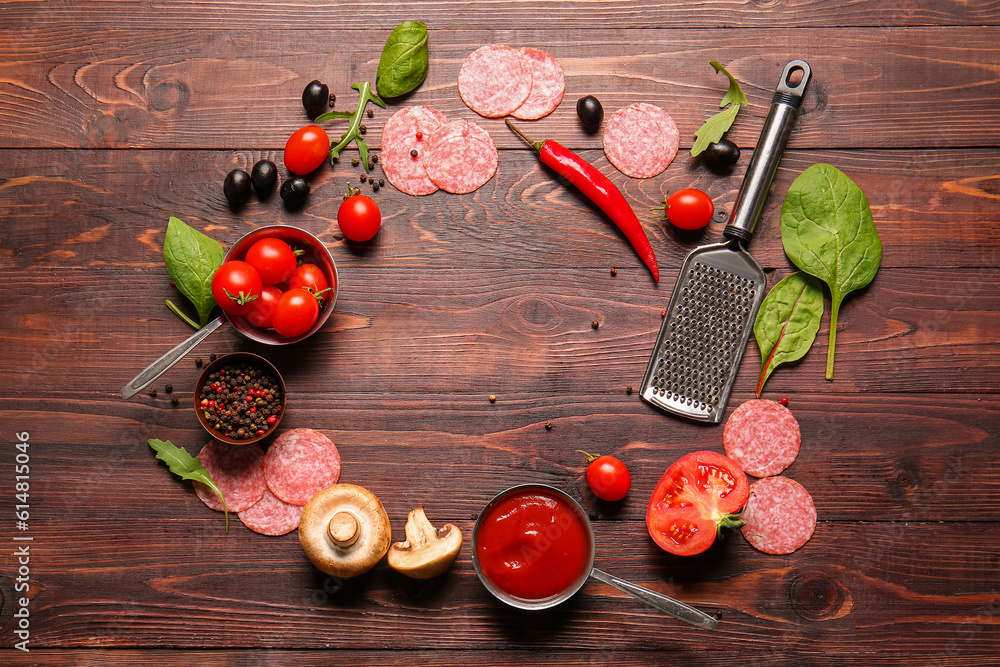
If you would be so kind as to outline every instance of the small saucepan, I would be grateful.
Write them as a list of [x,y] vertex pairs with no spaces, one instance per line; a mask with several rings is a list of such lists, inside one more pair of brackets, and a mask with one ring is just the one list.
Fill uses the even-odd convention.
[[594,567],[596,548],[594,532],[588,517],[576,500],[557,488],[542,484],[523,484],[506,489],[493,498],[479,515],[473,530],[472,541],[473,563],[480,580],[493,595],[508,605],[525,610],[539,610],[553,607],[573,596],[591,577],[616,588],[682,621],[704,629],[716,629],[716,618],[675,599],[629,582]]
[[283,225],[270,225],[253,230],[239,239],[225,255],[224,261],[243,259],[251,245],[264,238],[279,238],[289,243],[293,248],[302,252],[302,258],[319,266],[326,275],[331,291],[322,306],[316,323],[306,332],[296,337],[282,337],[273,331],[255,327],[242,317],[230,317],[223,313],[166,353],[141,372],[121,390],[121,396],[127,399],[133,396],[158,378],[225,322],[230,322],[237,331],[246,338],[269,345],[283,345],[297,342],[309,337],[322,327],[334,309],[337,297],[339,285],[337,269],[333,258],[325,244],[309,232],[293,226]]

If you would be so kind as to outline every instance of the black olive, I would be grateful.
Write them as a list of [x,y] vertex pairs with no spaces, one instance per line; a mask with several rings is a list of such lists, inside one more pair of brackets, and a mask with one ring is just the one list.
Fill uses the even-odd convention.
[[728,169],[737,163],[740,157],[741,152],[739,147],[733,142],[724,138],[717,142],[709,145],[702,154],[703,158],[708,165],[714,169]]
[[287,207],[293,208],[299,205],[305,200],[309,193],[310,187],[308,182],[303,177],[295,177],[284,181],[280,188],[280,196]]
[[576,106],[578,116],[582,124],[588,129],[592,130],[598,128],[602,122],[604,113],[603,108],[599,100],[591,94],[578,100]]
[[277,180],[278,172],[275,164],[269,160],[259,160],[253,167],[251,174],[251,178],[253,186],[261,198],[265,198],[272,192]]
[[328,86],[316,80],[308,83],[303,91],[302,96],[302,102],[307,114],[310,119],[314,119],[321,114],[330,102],[330,95]]
[[240,169],[235,169],[228,173],[224,182],[224,193],[227,200],[231,206],[236,207],[241,205],[249,198],[251,191],[251,178],[246,172]]

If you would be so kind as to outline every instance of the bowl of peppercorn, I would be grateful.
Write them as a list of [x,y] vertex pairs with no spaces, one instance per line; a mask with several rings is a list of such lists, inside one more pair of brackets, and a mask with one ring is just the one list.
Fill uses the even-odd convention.
[[286,395],[284,381],[273,365],[261,356],[246,352],[236,352],[219,357],[204,368],[197,382],[194,394],[194,402],[199,422],[213,438],[231,444],[248,444],[258,442],[276,431],[286,408]]

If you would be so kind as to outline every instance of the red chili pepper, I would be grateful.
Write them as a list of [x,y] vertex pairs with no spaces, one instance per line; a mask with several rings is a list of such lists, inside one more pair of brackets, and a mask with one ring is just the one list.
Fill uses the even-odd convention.
[[536,150],[542,163],[550,167],[569,181],[608,215],[617,226],[625,235],[635,251],[650,270],[655,281],[660,280],[655,254],[635,213],[618,188],[603,174],[593,166],[565,147],[554,141],[534,142],[508,120],[506,124]]

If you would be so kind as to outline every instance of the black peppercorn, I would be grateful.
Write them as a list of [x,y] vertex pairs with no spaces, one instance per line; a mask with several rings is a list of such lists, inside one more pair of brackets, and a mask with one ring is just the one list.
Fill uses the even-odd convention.
[[416,149],[412,149],[410,152],[410,156],[415,158],[416,157],[418,156],[418,153]]
[[368,109],[367,111],[367,115],[370,119],[371,118],[374,116],[374,112],[372,109]]
[[353,158],[352,159],[352,166],[358,166],[359,164],[359,158],[355,157]]
[[203,361],[200,357],[195,359],[195,363],[196,367],[201,368],[203,364]]
[[149,389],[148,393],[150,397],[156,397],[157,395],[157,391],[155,387],[153,387]]
[[372,155],[371,159],[373,162],[377,162],[379,161],[379,157],[376,153],[375,155]]
[[360,134],[365,135],[367,131],[367,129],[366,125],[362,124],[361,124],[359,128]]
[[167,384],[165,387],[165,391],[168,393],[172,393],[173,389],[172,385],[171,384]]

